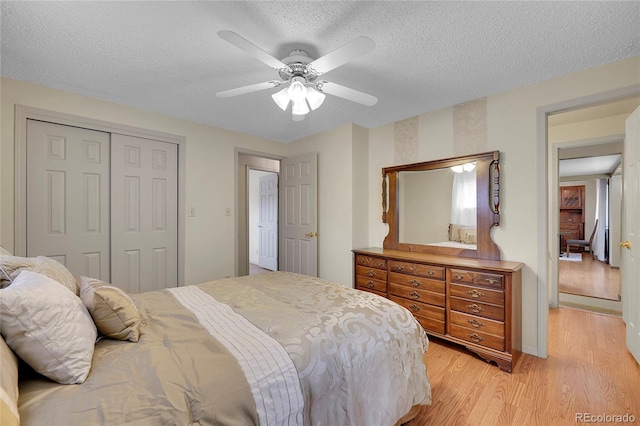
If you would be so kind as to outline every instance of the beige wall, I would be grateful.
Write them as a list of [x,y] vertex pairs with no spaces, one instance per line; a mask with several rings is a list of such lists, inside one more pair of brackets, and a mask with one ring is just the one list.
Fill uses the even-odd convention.
[[614,136],[624,134],[625,130],[625,121],[629,114],[625,114],[592,120],[549,127],[548,134],[549,140],[549,144],[595,138]]
[[[196,207],[196,217],[186,217],[185,234],[185,284],[192,284],[226,276],[234,275],[235,251],[235,190],[233,182],[236,166],[236,149],[269,153],[273,156],[285,156],[286,145],[238,133],[82,96],[14,80],[3,77],[0,81],[1,94],[0,173],[0,243],[12,251],[14,243],[14,222],[13,217],[14,201],[14,106],[18,104],[161,132],[182,136],[186,139],[186,167],[185,186],[186,206]],[[225,207],[232,207],[232,216],[225,216]]]

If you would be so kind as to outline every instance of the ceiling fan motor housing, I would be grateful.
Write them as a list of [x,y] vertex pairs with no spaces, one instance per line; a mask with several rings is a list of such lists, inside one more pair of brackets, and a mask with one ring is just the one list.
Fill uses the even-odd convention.
[[284,69],[279,70],[279,74],[282,79],[289,82],[293,77],[303,77],[307,83],[313,83],[319,75],[307,66],[312,60],[306,51],[298,49],[289,52],[289,56],[281,60],[289,67]]

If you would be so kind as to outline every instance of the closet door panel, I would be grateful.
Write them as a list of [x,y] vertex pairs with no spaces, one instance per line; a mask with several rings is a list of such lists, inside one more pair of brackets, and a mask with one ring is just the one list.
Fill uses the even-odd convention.
[[32,120],[27,120],[27,257],[48,256],[62,263],[75,275],[83,275],[110,281],[109,225],[109,162],[109,133],[102,132]]
[[169,143],[122,135],[112,134],[111,153],[112,158],[111,237],[112,259],[112,283],[129,292],[141,292],[177,286],[177,145]]

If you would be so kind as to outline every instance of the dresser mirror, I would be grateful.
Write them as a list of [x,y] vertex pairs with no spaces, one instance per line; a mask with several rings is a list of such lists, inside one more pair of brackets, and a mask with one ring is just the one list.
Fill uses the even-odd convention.
[[390,167],[382,168],[383,222],[389,223],[389,232],[382,247],[390,249],[450,255],[482,259],[500,260],[500,251],[491,239],[490,232],[491,227],[499,224],[499,151]]

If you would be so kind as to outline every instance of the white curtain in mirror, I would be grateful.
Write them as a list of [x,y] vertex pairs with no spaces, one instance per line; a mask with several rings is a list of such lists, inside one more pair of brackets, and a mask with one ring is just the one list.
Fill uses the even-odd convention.
[[451,219],[451,223],[460,225],[476,227],[477,220],[476,207],[476,175],[475,170],[458,173],[454,173],[453,179],[452,192]]

